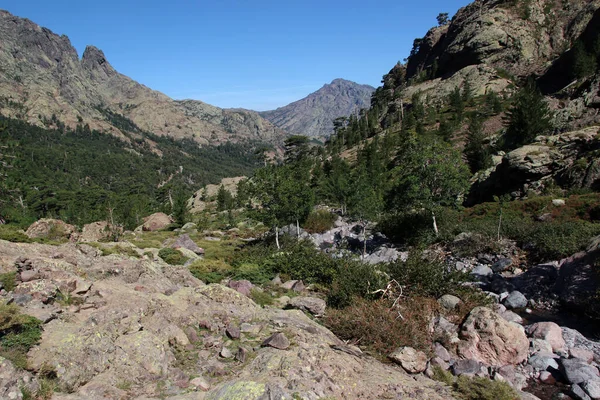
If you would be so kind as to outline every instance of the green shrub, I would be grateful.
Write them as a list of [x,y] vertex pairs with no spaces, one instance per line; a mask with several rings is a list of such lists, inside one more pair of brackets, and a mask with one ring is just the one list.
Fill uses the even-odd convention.
[[309,214],[304,224],[304,228],[307,232],[312,233],[323,233],[327,231],[332,228],[338,216],[326,210],[320,209],[319,210],[313,211]]
[[338,262],[338,272],[331,286],[327,299],[327,303],[331,306],[336,308],[340,308],[349,306],[355,297],[371,298],[374,292],[384,287],[388,280],[386,275],[381,272],[374,266],[360,262],[341,258]]
[[208,284],[213,283],[218,283],[231,274],[233,269],[230,265],[220,260],[211,260],[204,259],[195,261],[189,268],[190,272],[197,278]]
[[592,237],[600,234],[600,224],[577,220],[561,222],[554,221],[537,224],[535,228],[527,238],[521,238],[523,242],[533,244],[538,259],[548,260],[564,258],[584,249]]
[[26,368],[27,364],[27,359],[26,355],[30,348],[39,343],[41,336],[41,332],[42,322],[33,317],[27,315],[21,314],[18,307],[13,305],[0,304],[0,356],[4,357],[12,361],[17,367]]
[[423,254],[418,252],[412,252],[410,256],[406,262],[398,261],[388,264],[387,268],[390,278],[395,279],[404,289],[404,295],[413,295],[430,296],[436,298],[448,293],[452,293],[460,289],[469,276],[459,272],[449,271],[448,267],[438,260],[430,260],[423,256]]
[[487,378],[479,377],[470,378],[465,376],[459,376],[456,381],[453,388],[462,399],[467,400],[515,400],[520,399],[518,393],[505,382],[494,381]]
[[140,257],[136,250],[130,247],[121,246],[119,245],[115,245],[117,246],[104,247],[100,247],[103,256],[107,256],[112,254],[125,255],[130,257],[139,258],[141,258]]
[[17,272],[8,272],[10,273],[6,273],[0,274],[0,283],[2,283],[4,289],[9,292],[13,290],[16,286],[16,276]]
[[23,243],[30,243],[31,239],[21,230],[14,226],[8,225],[0,225],[0,240],[4,240],[12,242]]
[[163,259],[167,263],[171,265],[183,265],[189,259],[178,250],[170,248],[163,248],[158,253],[159,257]]
[[253,283],[261,285],[269,281],[274,278],[274,274],[268,269],[260,265],[253,263],[241,263],[234,268],[233,275],[233,279],[238,280],[247,280]]
[[255,289],[251,289],[251,297],[254,302],[263,307],[266,305],[270,305],[273,304],[273,298],[269,293]]

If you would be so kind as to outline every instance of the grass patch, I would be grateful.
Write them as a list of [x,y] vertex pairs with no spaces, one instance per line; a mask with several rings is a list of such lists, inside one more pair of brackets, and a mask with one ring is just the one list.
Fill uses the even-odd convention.
[[251,291],[251,298],[254,302],[262,307],[266,306],[267,305],[272,305],[274,301],[273,297],[267,292],[265,291],[261,291],[253,288]]
[[163,259],[167,264],[174,265],[183,265],[189,259],[178,250],[170,248],[163,248],[158,253],[159,257]]
[[18,307],[13,305],[0,304],[0,356],[9,359],[16,366],[23,369],[27,367],[27,353],[31,347],[39,343],[41,338],[42,322],[35,318],[27,315],[21,314]]
[[21,243],[31,243],[32,240],[20,229],[18,227],[11,225],[0,225],[0,240],[5,240],[10,242]]
[[218,283],[231,274],[233,269],[232,266],[225,262],[220,260],[208,259],[200,259],[191,264],[189,267],[190,272],[197,278],[208,284],[213,283]]
[[0,283],[2,283],[3,288],[8,292],[12,291],[16,286],[16,276],[17,272],[10,272],[6,273],[0,274]]

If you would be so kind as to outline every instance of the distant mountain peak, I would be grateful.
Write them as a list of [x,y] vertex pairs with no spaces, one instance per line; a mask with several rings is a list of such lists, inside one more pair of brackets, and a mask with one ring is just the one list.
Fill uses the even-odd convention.
[[262,112],[260,114],[275,125],[293,134],[300,134],[313,137],[327,137],[333,133],[333,120],[339,117],[349,116],[362,108],[369,108],[371,96],[375,89],[368,85],[363,85],[337,77],[331,83],[325,84],[318,90],[299,100],[275,110]]

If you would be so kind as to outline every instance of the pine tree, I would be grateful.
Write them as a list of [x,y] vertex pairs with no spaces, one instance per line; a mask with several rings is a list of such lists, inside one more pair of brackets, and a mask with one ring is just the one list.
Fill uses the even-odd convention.
[[533,80],[529,80],[525,86],[515,95],[514,101],[505,118],[505,122],[507,129],[505,136],[505,148],[512,149],[533,142],[536,136],[548,134],[552,130],[551,117],[551,113],[547,103]]
[[467,142],[464,151],[464,153],[467,159],[471,172],[474,173],[489,166],[490,162],[490,158],[489,149],[484,145],[485,136],[483,130],[483,125],[481,115],[476,114],[471,117],[467,137]]

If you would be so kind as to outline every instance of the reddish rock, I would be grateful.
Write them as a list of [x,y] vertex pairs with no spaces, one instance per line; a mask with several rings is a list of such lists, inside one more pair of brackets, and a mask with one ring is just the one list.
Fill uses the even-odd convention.
[[290,343],[286,336],[282,333],[275,333],[264,341],[263,340],[262,346],[265,347],[272,347],[278,349],[283,350],[287,349],[290,345]]
[[553,351],[556,352],[563,351],[565,348],[565,343],[560,326],[553,322],[540,322],[531,325],[527,328],[527,332],[529,336],[533,338],[542,339],[548,342],[551,346]]

